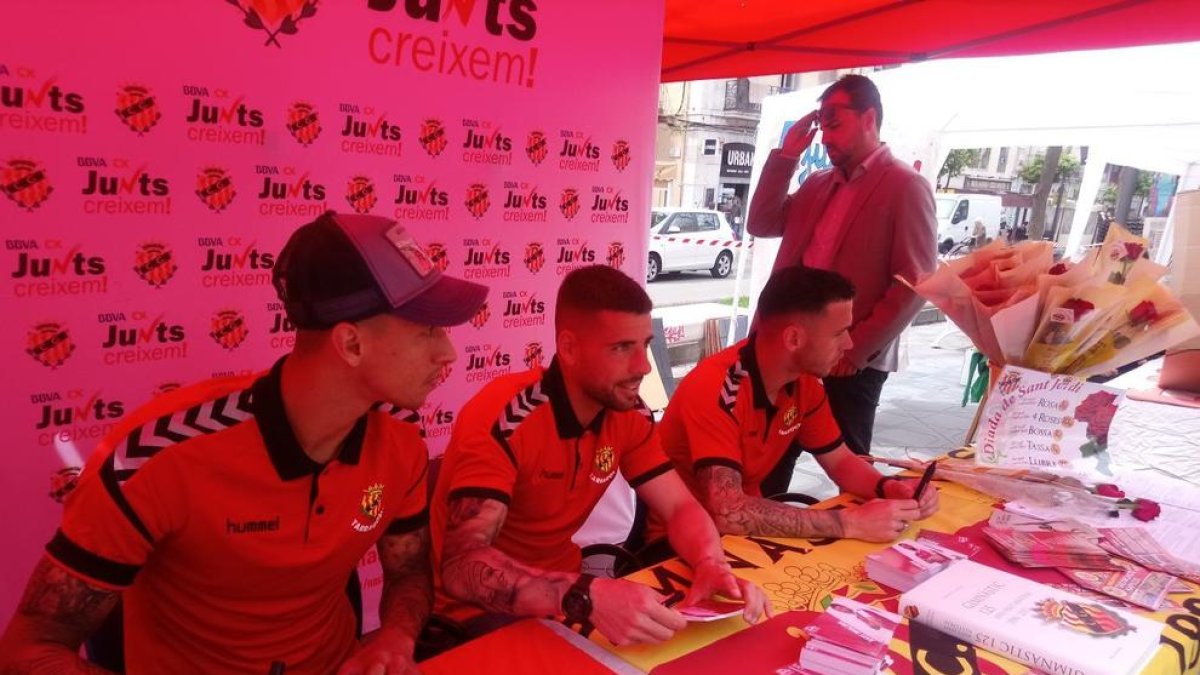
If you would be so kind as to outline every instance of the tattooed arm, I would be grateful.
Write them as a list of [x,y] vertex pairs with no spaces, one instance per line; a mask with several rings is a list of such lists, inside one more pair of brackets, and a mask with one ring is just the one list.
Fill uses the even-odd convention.
[[846,536],[843,514],[839,511],[800,509],[766,499],[749,495],[744,492],[741,472],[723,464],[702,467],[696,474],[701,502],[712,516],[719,531],[724,534],[812,538],[838,538]]
[[453,597],[479,605],[490,611],[525,616],[551,616],[559,613],[563,596],[578,575],[573,573],[549,572],[524,565],[514,560],[491,545],[507,515],[507,506],[498,500],[472,497],[451,498],[442,554],[442,577],[445,591]]
[[381,628],[340,669],[338,673],[417,672],[412,660],[415,642],[431,609],[433,596],[429,560],[429,527],[423,527],[415,531],[396,535],[384,535],[377,545],[384,577],[380,610]]
[[0,642],[0,673],[103,673],[108,672],[85,662],[78,655],[80,646],[103,622],[117,604],[119,593],[90,585],[43,556],[34,570],[23,597]]
[[702,502],[712,515],[719,530],[724,534],[736,534],[781,537],[820,538],[850,538],[876,542],[892,541],[902,533],[909,523],[921,517],[917,503],[911,500],[889,499],[875,499],[859,506],[834,511],[795,507],[744,494],[741,472],[730,467],[717,465],[702,468],[696,473]]

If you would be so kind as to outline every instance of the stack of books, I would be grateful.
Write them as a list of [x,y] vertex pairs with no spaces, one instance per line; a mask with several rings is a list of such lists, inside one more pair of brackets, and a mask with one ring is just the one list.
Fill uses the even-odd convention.
[[869,578],[878,583],[903,592],[911,589],[940,571],[956,560],[967,559],[967,555],[938,544],[926,538],[920,538],[913,540],[902,540],[888,548],[868,555],[866,559],[866,571]]
[[799,660],[790,671],[807,675],[873,675],[880,672],[891,663],[887,656],[889,643],[901,620],[896,614],[846,598],[835,596],[826,611],[804,629],[809,638],[801,652]]
[[976,646],[1000,654],[1046,673],[1078,673],[1090,675],[1129,675],[1140,672],[1158,647],[1162,625],[1149,619],[968,560],[960,560],[901,597],[900,612],[912,622],[918,622]]

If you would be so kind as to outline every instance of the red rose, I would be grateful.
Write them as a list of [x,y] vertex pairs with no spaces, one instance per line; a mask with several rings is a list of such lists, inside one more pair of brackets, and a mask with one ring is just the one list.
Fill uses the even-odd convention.
[[1133,517],[1141,521],[1146,522],[1153,520],[1161,514],[1161,508],[1159,504],[1153,501],[1145,499],[1137,499],[1135,502],[1136,505],[1132,512]]
[[1105,497],[1118,498],[1122,498],[1126,495],[1117,485],[1111,484],[1100,484],[1096,486],[1095,494]]
[[1159,317],[1155,306],[1152,302],[1147,300],[1140,303],[1130,310],[1129,315],[1130,323],[1136,327],[1155,322]]
[[1078,321],[1089,312],[1095,309],[1095,304],[1079,298],[1070,298],[1060,306],[1064,309],[1072,310],[1074,316],[1074,320]]
[[1143,244],[1132,242],[1127,242],[1124,244],[1125,250],[1125,255],[1124,260],[1134,261],[1140,258],[1143,252],[1144,248]]
[[1066,272],[1068,269],[1067,263],[1061,262],[1054,265],[1048,270],[1048,274],[1053,275],[1060,275]]

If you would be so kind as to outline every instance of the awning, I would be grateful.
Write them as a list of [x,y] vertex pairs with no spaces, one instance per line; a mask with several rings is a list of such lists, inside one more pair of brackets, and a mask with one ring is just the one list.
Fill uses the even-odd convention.
[[1200,40],[1200,4],[1193,0],[971,0],[811,0],[805,3],[794,0],[666,0],[662,77],[664,81],[727,78],[903,63],[937,58],[995,56],[1121,47]]

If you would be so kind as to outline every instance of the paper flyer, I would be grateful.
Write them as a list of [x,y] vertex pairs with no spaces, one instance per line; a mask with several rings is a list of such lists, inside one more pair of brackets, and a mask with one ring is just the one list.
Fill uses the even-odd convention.
[[1111,476],[1108,440],[1110,425],[1124,394],[1071,376],[1049,374],[1013,366],[1006,366],[984,408],[976,456],[976,464],[993,467],[1051,469],[1088,475]]

